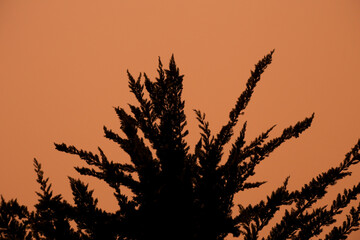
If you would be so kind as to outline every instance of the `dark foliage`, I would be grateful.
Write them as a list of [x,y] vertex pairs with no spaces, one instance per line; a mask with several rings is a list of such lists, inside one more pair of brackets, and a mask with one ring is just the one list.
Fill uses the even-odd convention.
[[[0,208],[0,238],[5,239],[181,239],[223,239],[230,234],[243,239],[258,239],[260,231],[266,226],[282,206],[287,206],[283,217],[264,239],[272,240],[287,239],[308,239],[318,236],[324,228],[336,222],[334,217],[342,212],[360,194],[360,183],[338,195],[330,206],[314,207],[315,203],[325,195],[329,186],[334,185],[341,179],[351,174],[349,168],[360,161],[360,140],[339,165],[317,176],[297,191],[288,191],[287,186],[289,178],[263,201],[253,205],[245,206],[239,205],[239,212],[235,213],[234,198],[236,193],[261,186],[266,182],[250,182],[249,178],[255,174],[255,168],[278,147],[287,140],[297,137],[311,125],[314,114],[283,130],[281,135],[269,140],[269,134],[275,126],[271,127],[249,143],[245,143],[246,121],[240,131],[232,146],[228,157],[223,157],[224,148],[234,134],[234,129],[250,100],[254,90],[262,74],[272,60],[273,50],[256,64],[243,92],[230,112],[228,121],[217,134],[213,135],[203,113],[195,109],[195,112],[202,135],[191,154],[185,139],[187,134],[184,107],[185,103],[182,99],[183,78],[172,56],[168,69],[164,69],[159,58],[158,76],[155,81],[151,81],[146,74],[135,79],[128,71],[129,87],[139,103],[137,106],[129,105],[130,113],[121,108],[114,108],[120,122],[121,136],[104,126],[105,137],[119,145],[130,157],[131,163],[122,163],[109,160],[99,147],[98,154],[78,149],[74,146],[63,144],[54,144],[57,150],[78,156],[87,163],[88,167],[74,167],[80,174],[94,177],[104,181],[112,188],[119,207],[118,211],[112,213],[99,209],[92,191],[82,181],[69,177],[70,183],[74,198],[74,205],[69,204],[59,195],[54,195],[47,178],[45,178],[40,164],[34,159],[34,165],[41,191],[37,193],[39,200],[35,207],[35,211],[30,212],[15,200],[6,201],[2,197]],[[346,239],[349,234],[359,228],[360,206],[356,208],[352,208],[341,226],[336,226],[326,235],[325,239]],[[126,196],[121,190],[124,186],[132,191],[133,197]],[[145,144],[145,138],[151,145]]]

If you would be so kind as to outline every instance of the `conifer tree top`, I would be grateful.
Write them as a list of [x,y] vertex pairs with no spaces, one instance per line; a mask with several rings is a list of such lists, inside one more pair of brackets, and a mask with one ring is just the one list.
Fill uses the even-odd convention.
[[[260,188],[265,182],[252,182],[248,179],[255,174],[256,167],[260,164],[277,148],[290,139],[299,137],[311,124],[314,118],[314,114],[284,129],[278,137],[269,138],[275,125],[260,134],[257,138],[247,143],[245,139],[247,123],[243,117],[244,112],[263,73],[272,61],[273,50],[257,63],[235,105],[230,112],[226,123],[218,133],[212,134],[204,113],[199,110],[195,110],[196,117],[201,133],[193,152],[190,152],[185,136],[189,133],[186,128],[187,122],[182,95],[184,76],[180,74],[173,55],[166,70],[159,57],[158,76],[152,81],[145,73],[136,79],[128,71],[129,87],[137,100],[137,105],[129,105],[130,112],[120,107],[114,108],[120,122],[120,134],[104,126],[104,136],[115,143],[130,156],[130,162],[109,159],[99,146],[98,153],[79,149],[74,146],[63,143],[55,143],[56,150],[76,155],[88,165],[74,168],[82,175],[92,176],[105,182],[113,189],[118,205],[118,211],[110,213],[99,208],[91,190],[79,179],[69,177],[70,185],[74,198],[73,205],[64,200],[60,194],[54,195],[49,179],[44,177],[44,173],[39,162],[34,159],[34,165],[40,189],[37,193],[39,200],[35,211],[30,212],[15,200],[5,201],[3,197],[0,206],[0,236],[4,238],[49,239],[170,239],[223,239],[230,234],[241,239],[259,239],[261,232],[282,206],[289,206],[282,218],[263,239],[273,240],[284,239],[308,239],[319,236],[324,227],[335,223],[335,216],[341,213],[360,194],[360,184],[345,190],[328,206],[318,207],[313,205],[326,194],[329,187],[351,174],[350,167],[360,162],[360,140],[339,165],[322,173],[298,190],[292,191],[287,190],[288,178],[264,200],[254,205],[234,207],[235,193],[254,188]],[[345,238],[359,227],[360,206],[352,208],[341,226],[336,226],[326,235],[325,239],[338,239]],[[224,157],[224,148],[235,134],[235,138],[228,156]],[[133,194],[132,198],[123,193],[122,186],[130,189]],[[239,133],[234,132],[234,127],[238,124],[243,124]],[[77,224],[75,229],[71,225],[72,220]]]

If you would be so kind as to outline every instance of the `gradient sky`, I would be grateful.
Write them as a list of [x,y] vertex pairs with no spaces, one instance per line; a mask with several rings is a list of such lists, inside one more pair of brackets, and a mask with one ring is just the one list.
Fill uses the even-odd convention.
[[[255,179],[269,181],[259,190],[245,192],[238,196],[238,202],[247,203],[259,201],[281,184],[286,177],[290,175],[289,189],[296,189],[330,167],[338,165],[360,136],[359,90],[360,86],[360,2],[356,0],[350,1],[221,1],[136,1],[109,0],[105,1],[64,0],[60,1],[30,1],[0,1],[0,152],[1,156],[0,179],[0,192],[6,199],[17,198],[22,203],[32,207],[37,201],[35,191],[39,190],[33,169],[33,157],[37,158],[42,164],[46,176],[50,178],[55,193],[61,193],[70,203],[72,198],[67,176],[80,177],[72,167],[82,164],[78,158],[55,151],[53,142],[62,142],[95,152],[99,145],[113,161],[128,161],[127,156],[119,150],[117,146],[103,138],[102,125],[117,130],[119,126],[113,107],[123,106],[135,100],[128,91],[126,69],[137,76],[139,72],[146,72],[152,79],[156,76],[157,58],[161,57],[166,67],[172,52],[181,71],[185,75],[183,95],[185,99],[189,133],[188,141],[191,146],[199,139],[199,133],[193,109],[199,109],[206,113],[214,134],[227,120],[228,114],[243,89],[255,63],[275,48],[273,62],[265,72],[241,121],[248,120],[247,140],[251,140],[272,125],[278,124],[271,137],[279,136],[282,129],[316,112],[312,127],[299,137],[280,146],[258,169]],[[85,177],[80,178],[90,183],[90,188],[95,188],[95,196],[99,197],[99,205],[109,211],[114,210],[117,203],[105,184]],[[352,177],[329,189],[329,196],[323,203],[329,201],[345,187],[351,187],[360,180],[360,166],[354,166]],[[360,239],[359,231],[348,239]]]

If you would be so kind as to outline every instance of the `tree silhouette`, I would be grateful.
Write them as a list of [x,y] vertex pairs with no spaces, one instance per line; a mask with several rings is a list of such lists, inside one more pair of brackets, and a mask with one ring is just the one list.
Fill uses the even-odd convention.
[[[311,125],[314,114],[283,130],[281,135],[269,140],[269,134],[275,126],[271,127],[249,143],[245,143],[246,122],[243,122],[240,132],[232,145],[228,157],[223,157],[224,148],[234,134],[234,129],[250,100],[255,87],[264,71],[272,60],[273,50],[258,62],[235,106],[230,112],[228,121],[217,134],[213,135],[203,113],[197,110],[195,112],[202,135],[191,154],[185,138],[188,133],[186,129],[186,119],[182,97],[183,79],[172,55],[168,69],[164,69],[159,58],[158,75],[155,81],[151,81],[146,74],[135,79],[128,71],[129,87],[139,103],[137,106],[129,105],[131,113],[127,113],[123,108],[114,108],[120,121],[121,136],[104,126],[105,137],[119,145],[130,157],[132,163],[122,163],[109,160],[100,147],[97,154],[79,149],[71,145],[55,144],[57,150],[78,156],[87,163],[88,167],[74,167],[80,174],[91,176],[104,181],[113,189],[119,208],[115,213],[107,212],[99,208],[91,190],[82,181],[69,177],[70,183],[74,198],[74,205],[70,204],[59,195],[54,195],[38,161],[34,159],[34,165],[40,187],[39,200],[35,207],[35,211],[30,212],[15,200],[5,201],[2,196],[0,207],[0,238],[5,239],[205,239],[223,239],[230,234],[241,239],[258,239],[260,231],[269,223],[281,206],[288,206],[282,218],[263,239],[271,240],[288,239],[309,239],[320,234],[323,228],[335,223],[334,217],[342,212],[360,193],[360,183],[338,195],[330,206],[313,207],[315,203],[325,195],[329,186],[336,184],[338,180],[350,175],[349,167],[360,162],[360,140],[356,144],[339,165],[317,176],[299,190],[290,192],[287,188],[288,178],[263,201],[253,205],[234,207],[234,197],[236,193],[253,188],[258,188],[266,182],[248,182],[249,177],[255,175],[255,167],[284,142],[292,138],[296,138]],[[324,239],[346,239],[349,234],[359,228],[360,205],[351,209],[342,225],[336,226],[326,235]],[[133,197],[126,196],[120,187],[125,187],[131,190]],[[145,139],[151,144],[146,144]]]

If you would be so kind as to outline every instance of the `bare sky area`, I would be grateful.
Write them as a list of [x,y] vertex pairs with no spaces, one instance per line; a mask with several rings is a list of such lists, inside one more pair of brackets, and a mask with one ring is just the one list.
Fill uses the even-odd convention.
[[[183,96],[186,102],[190,145],[194,145],[200,136],[193,109],[199,109],[206,113],[214,134],[226,122],[229,112],[242,91],[255,63],[274,48],[273,62],[265,72],[241,121],[248,121],[247,140],[251,140],[274,124],[278,126],[271,136],[278,136],[282,129],[301,120],[315,112],[315,119],[312,126],[300,138],[289,141],[276,150],[270,158],[256,169],[258,174],[253,179],[269,181],[261,189],[240,194],[237,201],[245,204],[263,199],[290,175],[289,189],[298,189],[316,175],[338,165],[360,137],[360,103],[359,99],[360,79],[360,2],[356,0],[350,1],[199,1],[124,1],[120,0],[92,1],[0,1],[0,150],[1,157],[0,178],[0,192],[6,199],[17,198],[22,204],[33,206],[37,200],[35,192],[39,189],[33,169],[34,156],[42,163],[46,176],[50,178],[55,193],[61,193],[70,203],[72,198],[67,176],[80,177],[73,167],[83,164],[76,157],[55,151],[53,142],[62,142],[96,152],[99,145],[113,161],[127,161],[128,157],[120,151],[117,145],[106,140],[102,131],[103,125],[116,130],[120,127],[113,108],[120,105],[127,109],[127,102],[136,102],[128,89],[126,70],[137,76],[139,72],[146,72],[153,80],[156,76],[157,58],[161,57],[165,67],[173,53],[181,72],[185,75]],[[89,178],[81,177],[94,188],[101,207],[111,212],[116,206],[115,198],[104,184]],[[355,166],[351,177],[329,189],[329,195],[322,203],[333,200],[337,193],[358,183],[360,178],[360,166]],[[350,240],[360,239],[360,231],[351,235]]]

